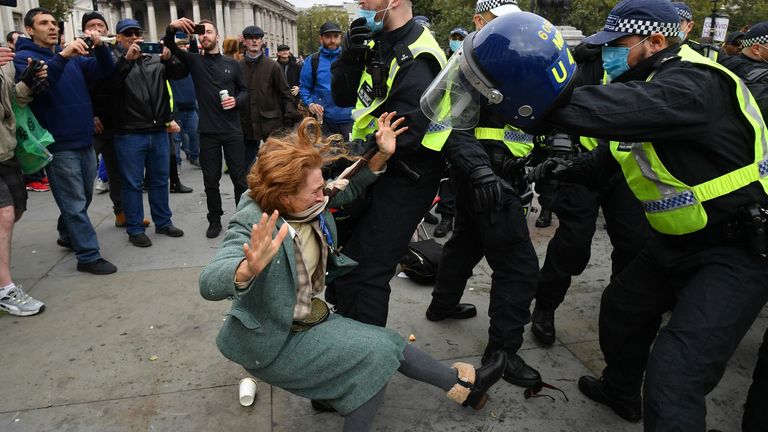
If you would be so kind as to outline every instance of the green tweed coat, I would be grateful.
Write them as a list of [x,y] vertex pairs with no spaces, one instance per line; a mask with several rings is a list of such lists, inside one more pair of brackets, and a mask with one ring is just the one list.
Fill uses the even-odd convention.
[[[217,339],[217,345],[225,357],[241,365],[262,381],[310,399],[326,400],[342,414],[347,414],[367,401],[383,387],[399,367],[406,341],[398,334],[385,328],[368,325],[333,314],[325,321],[307,331],[298,333],[290,331],[297,294],[293,239],[288,235],[272,261],[245,290],[236,290],[234,283],[235,270],[244,258],[242,244],[249,241],[251,226],[259,221],[263,210],[246,193],[241,198],[237,212],[231,220],[221,245],[212,262],[203,269],[199,279],[200,295],[209,300],[233,299],[232,305]],[[337,207],[358,197],[377,177],[366,167],[355,176],[345,190],[338,194],[331,204]],[[326,210],[325,217],[334,240],[336,239],[336,227],[330,212]],[[283,223],[282,219],[277,222],[275,234]]]

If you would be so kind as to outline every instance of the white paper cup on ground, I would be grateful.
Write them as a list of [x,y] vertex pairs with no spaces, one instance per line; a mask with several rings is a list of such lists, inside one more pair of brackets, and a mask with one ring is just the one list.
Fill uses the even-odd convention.
[[239,388],[239,401],[242,406],[250,406],[254,403],[256,396],[256,382],[253,378],[247,377],[240,381]]

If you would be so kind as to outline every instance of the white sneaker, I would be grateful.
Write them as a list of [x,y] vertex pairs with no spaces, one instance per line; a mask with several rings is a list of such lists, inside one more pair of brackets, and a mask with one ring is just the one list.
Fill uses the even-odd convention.
[[95,183],[94,190],[98,191],[100,193],[104,193],[108,191],[109,191],[109,185],[107,181],[104,181],[98,178],[97,178]]
[[33,298],[25,293],[22,289],[21,284],[12,289],[2,298],[0,298],[0,309],[7,311],[9,314],[17,316],[29,316],[34,315],[44,310],[45,304]]

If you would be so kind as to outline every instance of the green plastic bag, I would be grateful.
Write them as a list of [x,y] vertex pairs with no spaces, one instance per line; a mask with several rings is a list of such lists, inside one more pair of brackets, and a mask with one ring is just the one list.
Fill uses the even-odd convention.
[[35,173],[44,167],[53,159],[53,155],[48,151],[46,147],[55,141],[52,135],[40,125],[28,106],[20,107],[14,101],[13,106],[13,110],[16,122],[16,133],[17,145],[15,151],[15,156],[19,162],[23,173],[28,174]]

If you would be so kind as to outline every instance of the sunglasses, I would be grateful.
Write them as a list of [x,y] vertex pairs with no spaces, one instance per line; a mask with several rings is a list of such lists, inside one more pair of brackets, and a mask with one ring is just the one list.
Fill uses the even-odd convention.
[[131,29],[132,30],[127,30],[121,33],[123,35],[127,37],[138,37],[142,36],[143,32],[141,30],[137,30]]

